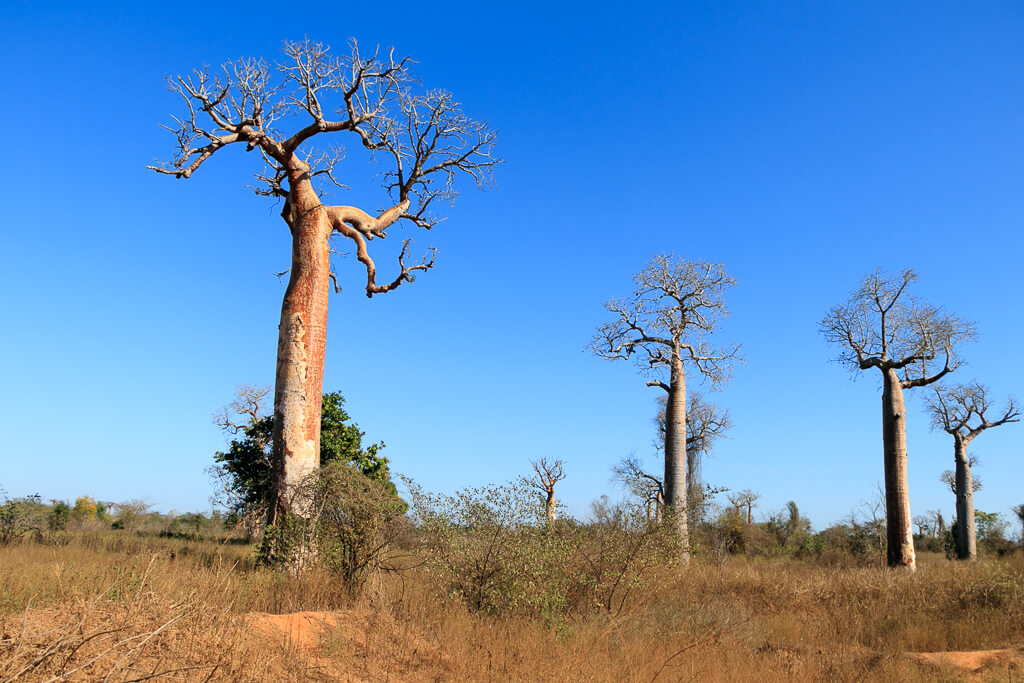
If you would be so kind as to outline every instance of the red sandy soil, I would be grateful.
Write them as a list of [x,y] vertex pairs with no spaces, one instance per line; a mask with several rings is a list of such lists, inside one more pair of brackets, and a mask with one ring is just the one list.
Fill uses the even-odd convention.
[[919,653],[909,653],[910,657],[920,662],[937,666],[951,666],[955,668],[964,669],[974,673],[979,673],[985,669],[998,667],[999,668],[1015,669],[1024,667],[1024,657],[1021,649],[994,649],[989,650],[939,652]]
[[448,659],[436,646],[397,624],[387,615],[364,609],[341,612],[302,612],[278,615],[254,613],[244,616],[252,630],[304,655],[324,677],[360,683],[364,681],[396,680],[413,681],[433,681],[443,678],[450,665]]

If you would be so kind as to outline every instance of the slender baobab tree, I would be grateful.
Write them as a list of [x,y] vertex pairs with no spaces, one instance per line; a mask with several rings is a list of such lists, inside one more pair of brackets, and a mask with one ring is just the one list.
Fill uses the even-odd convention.
[[[841,348],[837,360],[853,370],[879,369],[883,379],[882,408],[883,448],[885,479],[887,560],[889,566],[916,569],[907,478],[906,417],[904,390],[932,384],[957,368],[960,363],[956,350],[957,344],[974,336],[972,325],[910,295],[906,290],[918,277],[909,268],[896,277],[879,270],[864,278],[860,286],[844,304],[833,307],[821,322],[821,331],[828,342]],[[942,368],[930,373],[929,365],[940,358]]]
[[662,507],[664,503],[664,490],[661,478],[646,471],[638,458],[631,454],[612,466],[612,480],[621,484],[635,496],[641,500],[646,507],[647,522],[661,521]]
[[[692,390],[687,397],[686,418],[686,443],[688,522],[691,528],[702,519],[707,495],[704,486],[702,470],[703,459],[711,456],[714,444],[719,439],[733,426],[727,409],[721,408],[705,398],[702,392]],[[655,446],[658,451],[663,451],[665,445],[667,396],[661,395],[656,398],[659,405],[655,421],[657,428]]]
[[726,495],[728,499],[739,512],[742,508],[746,508],[746,523],[749,525],[753,523],[752,514],[753,507],[757,507],[756,502],[762,495],[749,489],[744,490]]
[[728,379],[733,360],[738,359],[739,346],[712,348],[707,339],[726,315],[725,291],[735,283],[720,264],[684,261],[671,255],[656,255],[645,268],[633,276],[635,288],[630,298],[610,301],[604,305],[614,319],[603,325],[594,336],[589,348],[597,355],[614,361],[634,357],[642,368],[659,374],[662,378],[648,381],[648,386],[661,388],[667,394],[665,438],[664,502],[668,519],[675,527],[681,543],[683,560],[689,560],[689,532],[687,515],[686,404],[686,366],[692,367],[715,387]]
[[976,490],[971,470],[974,460],[967,452],[968,445],[985,430],[1019,420],[1019,411],[1012,398],[1008,402],[1000,417],[990,420],[987,414],[992,408],[987,388],[976,381],[969,384],[935,388],[927,404],[933,428],[942,430],[953,436],[955,471],[948,481],[956,498],[956,533],[958,558],[962,560],[975,560],[977,556],[977,546],[973,495]]
[[[368,242],[382,239],[400,219],[428,230],[442,220],[432,211],[457,196],[456,178],[468,175],[481,187],[492,182],[494,133],[462,112],[461,105],[447,91],[423,89],[410,71],[410,59],[396,59],[393,52],[363,56],[353,39],[349,55],[335,56],[326,45],[305,40],[284,43],[282,61],[271,64],[261,59],[245,58],[168,79],[169,88],[184,100],[184,114],[167,127],[178,139],[173,159],[147,168],[179,178],[189,178],[218,151],[232,146],[258,152],[263,163],[254,192],[282,200],[282,217],[292,236],[291,267],[280,320],[274,402],[273,457],[277,471],[272,522],[285,513],[304,514],[305,505],[292,495],[298,482],[318,466],[320,416],[329,288],[332,281],[339,290],[330,261],[330,238],[336,234],[350,241],[366,273],[366,296],[389,292],[434,266],[434,249],[410,266],[408,238],[401,245],[395,277],[379,284],[376,265],[368,250]],[[342,148],[320,144],[324,138],[332,139],[343,133],[385,166],[381,176],[389,207],[371,214],[355,206],[323,204],[324,190],[343,186],[337,175]]]
[[555,496],[555,484],[566,477],[563,470],[564,463],[561,459],[550,461],[544,457],[530,462],[535,474],[527,479],[527,483],[542,492],[545,498],[545,509],[547,524],[551,525],[555,524],[557,513],[557,504]]

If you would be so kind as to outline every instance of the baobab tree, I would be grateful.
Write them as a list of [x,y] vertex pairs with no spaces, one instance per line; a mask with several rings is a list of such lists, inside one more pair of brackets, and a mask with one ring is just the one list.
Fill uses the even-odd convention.
[[[258,195],[283,200],[281,215],[292,236],[291,267],[280,319],[274,401],[273,457],[277,470],[272,522],[286,513],[304,514],[304,504],[292,495],[300,481],[318,466],[320,415],[330,281],[339,289],[331,267],[329,239],[336,234],[351,242],[366,274],[365,294],[369,297],[394,290],[434,266],[436,251],[430,250],[419,262],[408,263],[411,239],[402,241],[395,276],[386,282],[378,282],[377,267],[367,243],[386,238],[389,229],[401,220],[429,230],[441,220],[434,212],[437,206],[458,196],[455,186],[458,176],[469,176],[480,188],[492,182],[495,134],[484,124],[469,118],[449,92],[422,88],[411,72],[409,58],[396,59],[393,52],[363,56],[353,39],[349,55],[335,56],[327,46],[306,40],[284,44],[282,61],[273,64],[250,57],[224,63],[219,69],[202,68],[168,80],[169,87],[184,100],[184,114],[167,127],[178,139],[173,159],[147,168],[185,180],[221,150],[232,146],[258,152],[264,166],[256,174]],[[343,186],[337,175],[341,147],[323,147],[321,140],[344,133],[386,166],[381,176],[387,207],[372,215],[359,207],[323,204],[325,189]]]
[[977,546],[973,495],[976,490],[971,470],[975,459],[967,454],[967,446],[985,430],[1019,420],[1020,413],[1011,397],[1000,417],[990,420],[986,414],[992,409],[987,387],[977,382],[949,387],[936,387],[926,405],[931,416],[933,428],[942,430],[953,436],[954,444],[955,473],[947,480],[956,498],[956,533],[958,559],[971,561],[977,559]]
[[535,474],[526,481],[533,487],[539,489],[545,496],[545,512],[548,525],[552,525],[556,522],[557,510],[557,504],[555,496],[555,486],[557,482],[565,478],[563,467],[565,462],[560,459],[550,461],[544,457],[530,462]]
[[[702,472],[702,464],[705,457],[711,457],[714,444],[733,426],[727,410],[706,399],[702,392],[692,390],[687,397],[686,418],[686,456],[688,511],[688,523],[692,526],[702,518],[706,495]],[[667,396],[662,395],[657,398],[659,406],[655,421],[658,429],[654,447],[662,452],[665,444]]]
[[746,522],[748,525],[753,523],[752,516],[752,509],[757,506],[756,501],[761,497],[760,494],[755,492],[750,489],[744,489],[744,490],[726,495],[728,499],[738,511],[746,507]]
[[728,378],[733,361],[739,358],[739,347],[734,345],[718,348],[710,346],[708,338],[727,314],[724,294],[735,282],[720,264],[684,261],[670,254],[655,256],[645,268],[633,276],[634,290],[630,298],[608,301],[605,306],[614,319],[603,325],[591,341],[590,348],[598,356],[612,360],[635,359],[642,368],[661,377],[647,382],[648,386],[660,388],[667,394],[665,433],[664,501],[666,516],[675,527],[682,546],[682,559],[689,560],[689,533],[687,516],[686,401],[686,367],[691,367],[715,388]]
[[928,534],[932,527],[932,517],[929,515],[916,515],[913,519],[913,523],[918,529],[918,535],[923,536]]
[[[852,370],[878,369],[883,379],[882,418],[886,521],[887,561],[889,566],[916,570],[916,557],[913,542],[907,474],[906,417],[904,390],[932,384],[956,369],[960,363],[956,345],[975,336],[972,325],[916,298],[906,291],[917,278],[916,273],[908,268],[896,277],[879,270],[864,278],[860,286],[845,303],[832,308],[820,324],[825,340],[841,348],[837,360]],[[932,372],[930,365],[941,358],[941,368]]]
[[623,458],[612,467],[612,480],[621,484],[635,496],[641,500],[645,507],[648,522],[661,521],[661,514],[664,501],[664,489],[661,477],[652,474],[645,470],[642,463],[635,455],[631,455]]

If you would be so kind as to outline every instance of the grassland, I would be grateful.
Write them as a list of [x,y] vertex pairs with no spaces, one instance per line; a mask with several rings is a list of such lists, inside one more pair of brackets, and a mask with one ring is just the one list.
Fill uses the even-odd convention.
[[[253,568],[251,547],[239,544],[105,531],[69,533],[49,543],[19,542],[0,549],[0,681],[131,680],[570,681],[786,680],[1013,680],[1024,676],[1024,557],[1020,554],[966,565],[925,553],[915,575],[877,567],[831,566],[797,560],[732,557],[657,571],[617,615],[574,616],[556,623],[523,616],[495,617],[472,612],[440,589],[424,566],[376,578],[362,595],[353,598],[333,576],[312,571],[298,578]],[[1009,649],[975,672],[949,665],[918,662],[908,652]],[[262,616],[308,612],[305,632],[288,634]]]

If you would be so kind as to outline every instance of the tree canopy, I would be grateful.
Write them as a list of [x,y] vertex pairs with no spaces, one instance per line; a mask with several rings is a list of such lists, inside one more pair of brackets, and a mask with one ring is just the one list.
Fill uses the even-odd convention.
[[[233,513],[259,513],[272,503],[274,487],[274,470],[271,456],[274,415],[261,416],[259,400],[248,402],[248,410],[239,411],[238,407],[247,402],[240,397],[230,408],[249,418],[246,423],[231,422],[227,408],[217,420],[221,426],[237,435],[230,443],[227,450],[214,455],[215,464],[210,471],[221,484],[222,503]],[[339,391],[322,394],[320,462],[322,466],[331,463],[347,464],[371,479],[383,482],[396,494],[396,489],[391,481],[387,458],[379,453],[384,447],[383,441],[363,446],[363,434],[344,409],[345,399]]]

